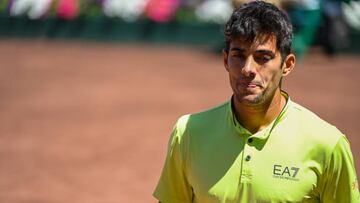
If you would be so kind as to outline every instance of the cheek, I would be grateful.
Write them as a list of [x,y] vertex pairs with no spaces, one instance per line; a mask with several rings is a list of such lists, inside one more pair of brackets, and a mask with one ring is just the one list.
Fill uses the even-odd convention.
[[244,64],[243,60],[237,59],[239,58],[230,57],[228,61],[229,68],[230,66],[231,68],[232,69],[241,69],[241,68]]
[[237,78],[233,73],[232,75],[230,71],[229,74],[229,79],[231,86],[234,86],[237,80]]
[[259,74],[264,84],[269,85],[274,85],[274,84],[276,85],[280,80],[282,75],[280,70],[273,70],[271,71],[265,71]]
[[238,78],[237,74],[235,74],[231,71],[229,71],[229,81],[231,88],[235,91],[237,88],[237,84]]
[[240,77],[241,73],[241,68],[239,68],[239,67],[229,63],[229,65],[227,69],[230,79],[235,80]]
[[279,85],[282,75],[281,71],[278,71],[274,73],[272,79],[271,77],[271,82],[275,85]]

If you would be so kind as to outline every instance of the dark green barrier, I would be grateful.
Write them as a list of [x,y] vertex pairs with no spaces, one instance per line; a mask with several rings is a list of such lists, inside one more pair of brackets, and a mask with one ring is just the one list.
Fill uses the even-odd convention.
[[[181,22],[157,23],[147,20],[142,20],[135,22],[126,22],[117,18],[110,18],[103,16],[93,17],[83,16],[71,21],[63,20],[53,17],[41,20],[30,20],[25,17],[10,17],[4,13],[0,15],[0,37],[38,38],[61,39],[74,39],[104,41],[135,42],[164,43],[178,43],[220,49],[223,45],[223,25],[194,22]],[[341,51],[346,52],[360,53],[360,31],[350,30],[350,34],[351,42],[350,47]]]

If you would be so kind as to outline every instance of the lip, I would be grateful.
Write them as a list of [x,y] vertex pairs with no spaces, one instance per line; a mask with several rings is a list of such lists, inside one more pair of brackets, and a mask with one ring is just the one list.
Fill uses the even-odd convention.
[[249,88],[256,88],[258,85],[251,83],[246,86]]
[[262,86],[262,85],[256,82],[243,82],[239,83],[241,87],[248,88],[250,89],[258,87],[261,88]]

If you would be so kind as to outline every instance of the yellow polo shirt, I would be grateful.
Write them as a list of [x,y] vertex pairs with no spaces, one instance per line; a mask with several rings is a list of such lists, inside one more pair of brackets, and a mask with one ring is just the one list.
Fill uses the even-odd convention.
[[279,116],[266,128],[256,133],[252,134],[240,125],[235,118],[231,105],[231,101],[207,111],[195,114],[182,116],[175,125],[169,142],[166,161],[154,195],[161,203],[187,203],[191,202],[200,203],[260,202],[265,203],[298,202],[349,203],[359,203],[360,199],[353,159],[349,144],[346,138],[340,131],[305,108],[291,101],[285,93],[283,93],[287,98],[287,103]]

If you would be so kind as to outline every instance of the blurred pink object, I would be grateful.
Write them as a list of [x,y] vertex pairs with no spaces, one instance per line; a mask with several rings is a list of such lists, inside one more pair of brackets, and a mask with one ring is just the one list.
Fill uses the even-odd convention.
[[145,12],[147,16],[148,17],[152,20],[158,22],[167,22],[171,20],[174,16],[178,7],[179,7],[179,0],[149,0],[148,4],[147,4]]
[[77,17],[79,12],[78,0],[60,0],[59,5],[58,3],[57,13],[58,17],[68,20],[69,20],[73,19]]

